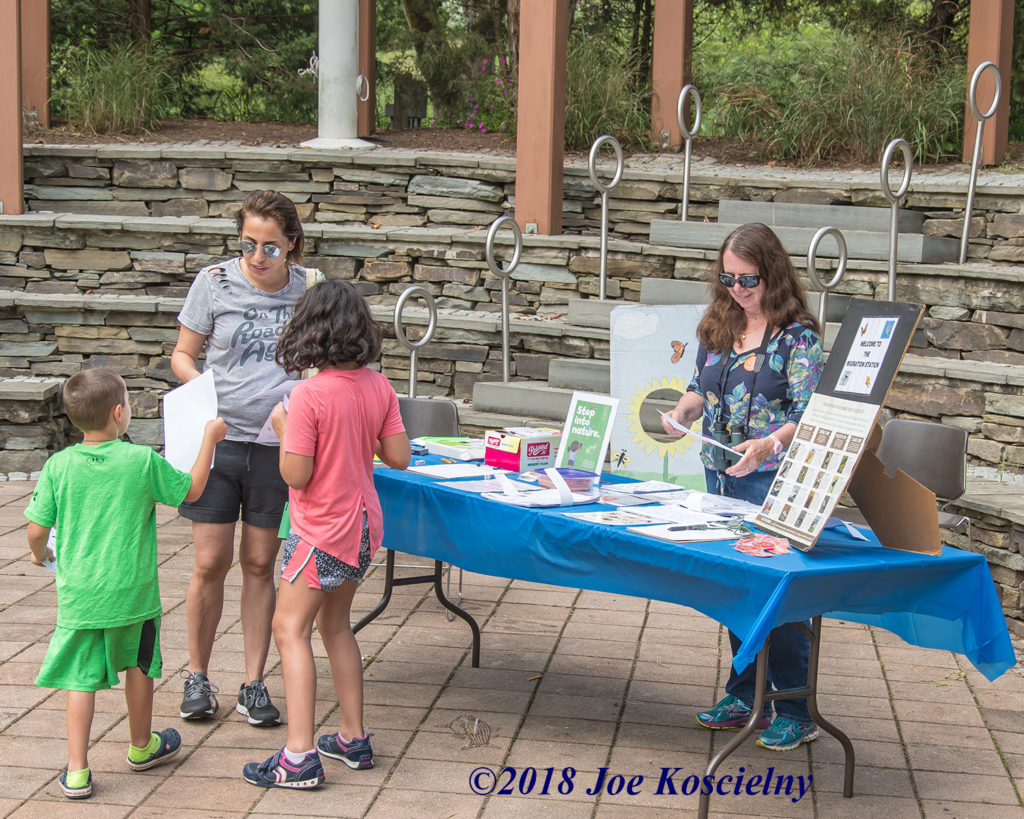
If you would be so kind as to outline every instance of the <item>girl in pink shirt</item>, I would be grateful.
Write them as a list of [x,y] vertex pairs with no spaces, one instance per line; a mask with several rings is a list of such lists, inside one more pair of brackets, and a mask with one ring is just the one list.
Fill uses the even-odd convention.
[[[381,336],[363,297],[347,282],[326,281],[312,287],[298,302],[276,350],[276,359],[289,374],[316,367],[320,372],[294,387],[288,409],[278,403],[271,417],[280,441],[280,472],[289,487],[290,535],[284,544],[281,582],[272,626],[281,659],[288,710],[287,745],[264,762],[245,764],[243,775],[249,783],[265,787],[312,788],[325,780],[320,754],[339,760],[356,769],[372,767],[372,748],[363,726],[362,657],[349,621],[353,595],[382,539],[382,513],[373,482],[373,454],[395,469],[408,467],[411,448],[399,413],[397,398],[386,377],[365,367],[380,355]],[[311,642],[314,619],[328,654],[340,708],[340,730],[313,741],[317,678]]]

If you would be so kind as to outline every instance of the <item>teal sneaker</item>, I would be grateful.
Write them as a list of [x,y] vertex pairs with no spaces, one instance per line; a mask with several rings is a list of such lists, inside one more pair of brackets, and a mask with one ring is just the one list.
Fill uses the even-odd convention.
[[[745,725],[749,721],[751,714],[751,708],[738,698],[732,695],[728,695],[711,709],[700,713],[696,715],[697,722],[704,727],[717,730],[739,728]],[[769,727],[770,719],[769,715],[763,715],[755,727],[759,730],[763,730]]]
[[819,730],[813,722],[807,723],[795,721],[778,715],[756,741],[756,746],[775,751],[787,751],[797,748],[800,744],[811,742],[819,736]]

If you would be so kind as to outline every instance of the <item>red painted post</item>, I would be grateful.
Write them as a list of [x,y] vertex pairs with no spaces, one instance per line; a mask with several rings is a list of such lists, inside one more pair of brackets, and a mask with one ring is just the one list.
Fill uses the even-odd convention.
[[359,0],[359,71],[364,74],[368,83],[368,96],[366,100],[360,100],[357,104],[357,136],[362,137],[371,135],[376,130],[376,101],[375,70],[376,54],[375,50],[376,36],[376,0]]
[[[1002,97],[996,112],[986,122],[983,135],[983,165],[993,165],[1003,162],[1008,146],[1009,98],[1013,50],[1013,34],[1014,0],[983,0],[970,4],[969,35],[965,92],[969,90],[970,81],[978,65],[990,59],[998,67],[1002,80]],[[978,122],[971,113],[968,101],[965,105],[965,124],[962,157],[964,162],[972,162]],[[978,108],[984,113],[991,108],[994,89],[994,76],[987,70],[978,85]]]
[[564,120],[568,26],[568,0],[522,0],[520,10],[517,155],[515,217],[523,232],[530,232],[533,225],[540,234],[561,233],[562,217],[564,141]]
[[[652,137],[655,147],[678,147],[682,141],[677,121],[676,113],[679,94],[684,85],[691,81],[691,65],[693,22],[693,0],[655,0],[652,72],[652,99],[651,103]],[[668,146],[663,146],[663,132],[668,132]]]
[[20,35],[20,0],[0,0],[0,75],[10,78],[0,84],[0,206],[4,215],[23,213],[22,114]]

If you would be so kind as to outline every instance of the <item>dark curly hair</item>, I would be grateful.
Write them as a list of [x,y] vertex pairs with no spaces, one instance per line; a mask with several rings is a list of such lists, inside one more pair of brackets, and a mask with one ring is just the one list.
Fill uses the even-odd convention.
[[240,236],[243,231],[245,219],[250,216],[259,219],[272,221],[277,223],[288,240],[294,240],[294,245],[287,253],[287,260],[296,264],[301,263],[304,250],[304,231],[294,203],[287,197],[277,191],[267,190],[258,190],[249,194],[236,214],[235,221]]
[[374,320],[366,301],[351,283],[340,281],[323,281],[313,286],[296,302],[293,315],[283,332],[275,352],[275,361],[289,373],[297,373],[309,368],[321,369],[354,363],[361,367],[377,359],[381,348],[381,333]]
[[698,340],[708,351],[718,353],[732,349],[735,340],[745,330],[746,320],[743,308],[732,298],[729,291],[718,279],[723,270],[723,255],[727,249],[745,261],[756,266],[764,287],[760,305],[770,327],[784,328],[795,321],[820,333],[817,321],[808,309],[805,292],[798,279],[789,256],[775,233],[766,225],[759,223],[749,223],[736,228],[724,240],[712,268],[712,301],[697,327]]

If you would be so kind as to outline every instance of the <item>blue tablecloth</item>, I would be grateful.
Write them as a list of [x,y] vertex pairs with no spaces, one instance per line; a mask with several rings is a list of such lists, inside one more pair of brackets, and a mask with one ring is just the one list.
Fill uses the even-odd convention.
[[[724,624],[744,641],[733,662],[739,670],[754,660],[772,627],[821,615],[883,627],[914,645],[963,653],[991,681],[1013,666],[1015,658],[996,591],[984,557],[947,547],[936,557],[886,549],[875,540],[861,541],[834,530],[826,531],[812,550],[762,559],[743,555],[728,541],[676,544],[629,532],[625,528],[583,522],[566,516],[558,509],[525,509],[487,500],[475,494],[437,485],[436,479],[379,467],[374,476],[384,513],[385,545],[397,550],[440,560],[483,574],[656,599],[689,606]],[[576,512],[609,508],[595,504],[575,507]]]

